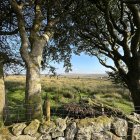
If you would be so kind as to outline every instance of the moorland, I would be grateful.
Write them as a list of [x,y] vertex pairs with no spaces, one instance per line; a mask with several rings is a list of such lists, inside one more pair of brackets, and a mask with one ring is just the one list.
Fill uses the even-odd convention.
[[[133,109],[133,105],[131,99],[129,91],[124,87],[121,85],[114,84],[108,79],[106,75],[95,75],[97,74],[89,75],[77,75],[73,74],[75,75],[62,75],[58,77],[51,77],[43,75],[41,76],[42,90],[42,99],[45,100],[47,95],[50,99],[51,105],[51,107],[59,107],[64,105],[62,104],[73,102],[79,102],[81,98],[94,98],[98,100],[100,103],[100,101],[115,108],[117,108],[126,113],[130,113]],[[11,108],[15,108],[15,107],[24,103],[25,91],[25,76],[23,75],[11,75],[6,77],[5,81],[6,85],[6,90],[8,102],[8,106]]]

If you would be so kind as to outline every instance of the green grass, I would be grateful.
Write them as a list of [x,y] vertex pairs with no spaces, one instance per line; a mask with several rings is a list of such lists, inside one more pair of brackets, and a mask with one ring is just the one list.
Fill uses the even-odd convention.
[[[106,103],[125,112],[126,113],[130,113],[133,109],[132,103],[129,94],[128,90],[125,89],[125,90],[121,87],[117,85],[113,85],[110,81],[103,80],[101,81],[97,79],[89,78],[64,78],[64,77],[57,79],[53,78],[51,79],[47,77],[42,77],[42,99],[45,100],[46,96],[47,95],[48,95],[51,101],[51,107],[53,107],[53,108],[62,106],[64,103],[75,102],[79,102],[80,97],[85,98],[92,98],[94,94],[97,99]],[[25,90],[25,77],[21,76],[8,76],[6,79],[6,85],[8,102],[9,106],[14,107],[14,106],[22,104],[24,101],[25,94],[24,88]]]

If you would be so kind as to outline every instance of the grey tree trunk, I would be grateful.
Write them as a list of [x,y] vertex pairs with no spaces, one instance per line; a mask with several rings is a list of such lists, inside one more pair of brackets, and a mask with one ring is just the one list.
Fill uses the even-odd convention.
[[28,59],[27,59],[25,54],[24,56],[24,52],[22,55],[24,58],[27,70],[26,71],[26,89],[25,94],[26,112],[26,118],[29,119],[39,119],[39,121],[42,117],[43,113],[42,105],[41,88],[40,70],[41,66],[42,54],[43,48],[45,43],[43,41],[35,39],[37,40],[35,41],[34,42],[34,46],[32,46],[33,48],[30,53],[29,55],[28,53]]
[[26,118],[29,119],[41,119],[43,114],[42,104],[41,89],[41,85],[40,72],[42,57],[43,49],[46,43],[46,41],[40,37],[36,38],[31,41],[32,46],[31,47],[31,51],[29,52],[25,51],[24,47],[22,48],[21,49],[21,55],[24,61],[25,61],[26,67],[26,89],[25,94],[26,112]]
[[4,79],[3,68],[3,64],[0,63],[0,127],[3,126],[3,110],[5,106],[5,88]]
[[27,118],[31,117],[33,118],[40,119],[43,113],[42,110],[42,105],[41,90],[40,73],[41,61],[42,57],[43,49],[53,35],[53,31],[52,29],[58,20],[56,20],[48,21],[48,24],[45,29],[44,27],[44,32],[41,36],[42,28],[42,22],[44,17],[42,13],[42,8],[41,8],[44,2],[42,1],[38,1],[33,4],[35,4],[34,9],[35,9],[34,13],[35,15],[33,21],[33,26],[32,26],[30,31],[30,35],[28,36],[29,31],[26,30],[26,25],[24,11],[23,6],[24,8],[24,4],[20,4],[20,6],[16,1],[12,0],[11,3],[11,5],[16,14],[16,15],[18,22],[18,27],[20,35],[21,41],[21,45],[20,52],[23,59],[25,63],[27,69],[26,74],[26,85],[25,100],[27,107],[26,105],[27,110],[26,114]]
[[25,96],[26,110],[27,108],[26,113],[27,120],[28,119],[41,119],[42,115],[43,115],[42,110],[42,106],[41,89],[40,73],[40,69],[39,66],[36,65],[31,62],[30,61],[28,67],[27,65],[26,78],[26,89]]

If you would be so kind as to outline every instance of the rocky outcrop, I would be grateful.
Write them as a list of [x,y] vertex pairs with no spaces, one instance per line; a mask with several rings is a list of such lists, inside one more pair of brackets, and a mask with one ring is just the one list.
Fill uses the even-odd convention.
[[38,120],[34,120],[30,123],[28,124],[22,123],[14,124],[11,129],[11,127],[9,127],[10,132],[6,129],[0,130],[0,140],[123,140],[128,139],[128,137],[132,140],[139,140],[140,138],[140,122],[137,118],[137,123],[132,121],[131,122],[131,123],[126,120],[122,118],[114,117],[108,117],[104,115],[96,118],[75,119],[66,119],[58,118],[54,121],[40,123]]

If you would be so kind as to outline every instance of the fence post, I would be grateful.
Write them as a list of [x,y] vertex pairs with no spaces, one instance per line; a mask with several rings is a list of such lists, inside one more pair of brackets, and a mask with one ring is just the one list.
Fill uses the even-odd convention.
[[45,105],[46,113],[46,121],[48,121],[49,123],[50,119],[50,100],[48,96],[47,96]]

